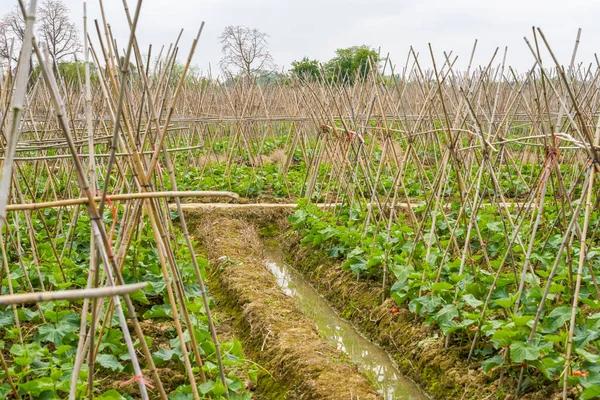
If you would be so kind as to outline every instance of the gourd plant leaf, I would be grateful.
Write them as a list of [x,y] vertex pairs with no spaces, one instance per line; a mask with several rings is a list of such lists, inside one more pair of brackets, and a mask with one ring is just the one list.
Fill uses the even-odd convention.
[[79,324],[80,318],[74,313],[70,313],[61,317],[58,323],[55,324],[51,323],[47,323],[39,327],[38,333],[40,341],[48,341],[53,343],[57,348],[63,344],[63,340],[68,336],[73,337],[75,336],[74,332],[79,329]]
[[544,320],[546,328],[550,331],[554,332],[563,326],[566,322],[570,320],[571,316],[571,306],[559,306],[553,310],[548,314]]
[[512,361],[518,363],[522,363],[525,361],[530,361],[537,360],[540,355],[540,348],[532,344],[516,341],[518,342],[513,342],[510,346],[511,353],[511,357]]
[[120,372],[125,368],[118,360],[114,355],[108,354],[98,354],[96,359],[97,363],[101,365],[104,368],[109,369],[116,372]]
[[502,355],[498,354],[482,362],[482,368],[483,370],[486,374],[490,371],[495,367],[503,365],[504,363]]

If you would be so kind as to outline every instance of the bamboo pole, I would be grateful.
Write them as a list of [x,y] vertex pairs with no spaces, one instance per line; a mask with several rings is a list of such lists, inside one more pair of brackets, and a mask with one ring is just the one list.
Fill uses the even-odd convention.
[[148,286],[146,282],[119,286],[115,286],[100,288],[81,289],[62,291],[51,291],[31,293],[26,293],[0,296],[0,305],[4,306],[8,305],[30,303],[37,303],[62,300],[71,301],[84,299],[112,297],[126,294],[130,294],[134,292],[142,289]]

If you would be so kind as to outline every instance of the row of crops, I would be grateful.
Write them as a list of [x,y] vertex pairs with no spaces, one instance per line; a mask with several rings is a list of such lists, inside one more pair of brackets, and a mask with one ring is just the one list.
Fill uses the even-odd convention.
[[[185,348],[193,342],[201,356],[198,367],[194,367],[194,374],[204,380],[197,384],[201,396],[221,397],[229,390],[229,398],[237,399],[251,398],[245,387],[245,381],[256,379],[257,367],[248,364],[243,356],[241,344],[235,339],[221,343],[222,363],[227,372],[225,388],[219,378],[219,363],[197,277],[183,234],[178,230],[174,233],[176,239],[173,243],[185,297],[185,308],[189,314],[190,326],[183,328],[184,342],[180,341],[176,328],[172,322],[173,312],[154,237],[149,226],[145,225],[137,233],[131,244],[121,274],[126,283],[147,282],[146,287],[129,294],[135,309],[135,316],[144,332],[144,341],[170,398],[192,398],[192,391],[183,374],[185,370],[183,366]],[[36,398],[65,398],[71,390],[71,379],[78,352],[79,335],[82,317],[81,302],[58,300],[17,307],[3,307],[0,319],[4,369],[3,382],[0,386],[0,397],[7,398],[25,396]],[[2,245],[3,262],[1,290],[3,294],[85,288],[88,276],[90,253],[89,215],[82,210],[73,215],[59,215],[56,210],[45,210],[41,215],[30,217],[34,232],[17,216],[9,221],[10,235]],[[138,398],[135,375],[119,319],[112,301],[106,301],[105,307],[99,308],[99,323],[95,340],[89,343],[93,352],[92,364],[83,368],[73,396],[81,399],[89,389],[99,399]],[[73,228],[69,236],[54,229],[71,224]],[[148,390],[156,396],[159,392],[146,374]],[[87,387],[87,376],[96,373],[92,388]],[[197,259],[204,274],[207,264],[205,259]],[[137,339],[133,344],[136,351],[142,351],[142,345]],[[123,215],[122,206],[114,212],[120,219]],[[47,232],[43,227],[44,223],[51,226]],[[57,251],[61,254],[60,258],[54,257]],[[190,339],[193,331],[195,342]]]

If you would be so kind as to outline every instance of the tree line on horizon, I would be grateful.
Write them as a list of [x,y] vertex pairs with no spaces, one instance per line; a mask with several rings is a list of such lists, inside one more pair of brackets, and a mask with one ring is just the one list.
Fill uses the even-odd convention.
[[363,45],[337,49],[334,57],[323,63],[306,56],[300,60],[293,61],[288,74],[278,73],[272,56],[268,48],[268,39],[269,35],[256,29],[238,25],[239,26],[227,26],[219,38],[222,48],[223,57],[220,62],[219,66],[225,77],[231,80],[242,79],[253,79],[267,81],[275,79],[280,81],[290,77],[311,81],[325,81],[333,83],[351,83],[356,80],[366,78],[373,68],[377,69],[380,61],[379,53],[369,46]]
[[[254,81],[260,84],[288,84],[292,78],[308,81],[339,83],[350,83],[357,79],[364,79],[373,68],[378,68],[380,58],[376,49],[363,45],[337,49],[334,57],[323,63],[307,56],[292,62],[291,67],[286,73],[278,71],[268,47],[268,39],[269,35],[254,28],[239,25],[226,27],[218,38],[222,48],[222,56],[219,65],[223,78],[219,80],[229,86],[241,80]],[[69,8],[60,0],[43,0],[40,5],[36,23],[36,35],[39,41],[44,43],[51,58],[54,71],[69,83],[81,82],[84,71],[84,63],[78,60],[77,55],[83,51],[79,30],[71,18]],[[0,17],[0,65],[8,68],[17,61],[25,32],[25,22],[22,11],[17,4],[8,12]],[[192,66],[187,84],[210,84],[214,79],[202,75],[198,68]],[[174,62],[172,75],[174,79],[183,72],[179,62]],[[30,65],[30,74],[33,81],[39,74],[39,67],[32,63]],[[98,82],[97,67],[92,63],[90,67],[93,83]],[[134,79],[136,75],[136,65],[132,64],[131,72]]]

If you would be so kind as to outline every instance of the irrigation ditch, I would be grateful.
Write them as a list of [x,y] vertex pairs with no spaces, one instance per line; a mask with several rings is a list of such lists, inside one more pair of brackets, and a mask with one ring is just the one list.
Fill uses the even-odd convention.
[[[291,229],[288,218],[293,211],[293,205],[255,204],[251,205],[187,204],[185,208],[186,217],[199,243],[198,252],[210,261],[208,282],[216,302],[216,314],[228,322],[242,342],[248,358],[261,365],[257,384],[254,388],[259,398],[370,399],[510,399],[516,382],[497,373],[485,374],[479,362],[466,362],[468,346],[448,348],[439,329],[427,326],[405,307],[398,307],[378,284],[361,281],[321,251],[301,246],[299,235]],[[558,386],[540,387],[520,398],[526,399],[547,399],[560,397]]]
[[[191,219],[201,245],[207,249],[207,256],[211,264],[209,284],[220,292],[217,296],[220,305],[239,315],[239,324],[249,356],[265,368],[259,376],[259,390],[266,398],[363,399],[378,399],[375,391],[346,357],[319,337],[314,325],[278,287],[275,278],[263,265],[259,235],[255,226],[233,216],[213,211]],[[264,387],[262,378],[267,378]]]

